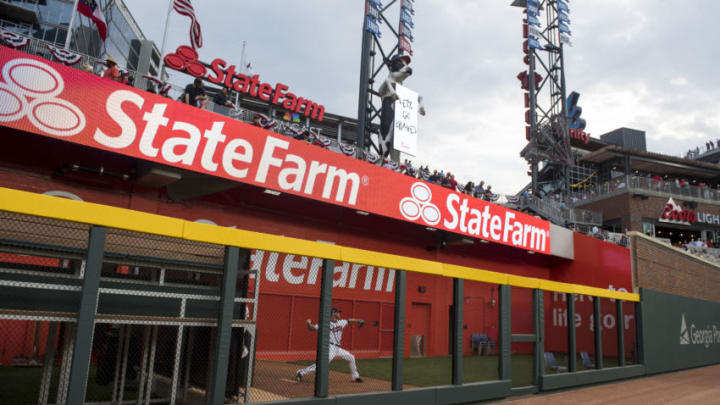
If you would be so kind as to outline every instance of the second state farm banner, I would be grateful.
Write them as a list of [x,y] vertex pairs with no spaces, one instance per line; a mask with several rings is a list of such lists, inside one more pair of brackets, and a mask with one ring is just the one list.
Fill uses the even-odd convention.
[[0,124],[21,130],[160,163],[339,205],[537,252],[550,254],[550,235],[548,222],[360,161],[235,120],[4,47],[0,47]]

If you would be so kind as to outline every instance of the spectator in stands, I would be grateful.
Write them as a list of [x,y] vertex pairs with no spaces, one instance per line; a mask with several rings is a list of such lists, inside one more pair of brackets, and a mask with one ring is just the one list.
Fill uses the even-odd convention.
[[446,182],[442,185],[454,191],[458,190],[457,186],[457,182],[454,177],[450,172],[448,172],[445,181]]
[[220,92],[215,94],[213,98],[213,102],[217,105],[233,108],[234,104],[230,101],[229,96],[229,92],[227,87],[222,87]]
[[90,65],[89,61],[85,61],[81,68],[81,70],[82,70],[88,73],[94,73],[93,70],[92,66]]
[[[438,183],[440,178],[439,174],[437,170],[434,170],[433,172],[428,179],[429,182],[436,184]],[[720,185],[719,186],[720,188]]]
[[115,61],[111,56],[106,59],[106,64],[108,67],[103,74],[103,77],[111,80],[121,82],[121,76],[119,70]]
[[205,92],[201,78],[196,78],[193,83],[188,85],[185,89],[183,97],[183,101],[187,104],[189,104],[196,107],[200,107],[200,103],[207,100],[208,98],[205,93]]
[[481,180],[474,190],[474,196],[477,198],[482,198],[485,191],[484,184],[484,180]]
[[468,181],[465,186],[463,190],[463,193],[467,195],[473,195],[474,189],[475,188],[473,182],[469,181]]
[[483,199],[489,201],[491,200],[494,195],[491,189],[491,185],[488,185],[483,194]]

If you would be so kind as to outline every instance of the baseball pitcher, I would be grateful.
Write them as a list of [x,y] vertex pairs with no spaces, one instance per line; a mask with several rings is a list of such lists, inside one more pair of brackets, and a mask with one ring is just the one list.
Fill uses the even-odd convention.
[[[329,342],[329,362],[336,358],[340,358],[349,362],[351,373],[351,379],[353,382],[362,383],[363,381],[358,373],[355,361],[355,357],[348,351],[341,347],[341,341],[343,330],[349,323],[357,323],[361,328],[364,324],[364,320],[360,319],[341,319],[340,315],[341,311],[336,308],[331,308],[331,316]],[[316,368],[315,363],[298,371],[295,378],[298,382],[302,382],[302,377],[310,372],[314,372]],[[312,323],[311,319],[307,319],[306,324],[311,331],[318,331],[318,325]]]

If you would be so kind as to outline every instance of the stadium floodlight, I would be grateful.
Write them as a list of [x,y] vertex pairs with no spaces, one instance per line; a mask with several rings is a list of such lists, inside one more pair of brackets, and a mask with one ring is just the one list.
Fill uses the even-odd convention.
[[371,215],[368,212],[359,210],[356,210],[356,213],[360,215],[366,216]]
[[269,189],[265,189],[264,192],[264,193],[269,194],[274,196],[278,196],[282,194],[281,192],[274,190]]

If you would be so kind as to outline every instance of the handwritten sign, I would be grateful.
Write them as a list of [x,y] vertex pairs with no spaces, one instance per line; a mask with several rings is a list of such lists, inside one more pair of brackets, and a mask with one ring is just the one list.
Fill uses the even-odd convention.
[[418,93],[396,83],[395,90],[399,98],[395,102],[394,136],[393,141],[393,148],[397,150],[412,156],[417,156],[417,135],[418,113]]

